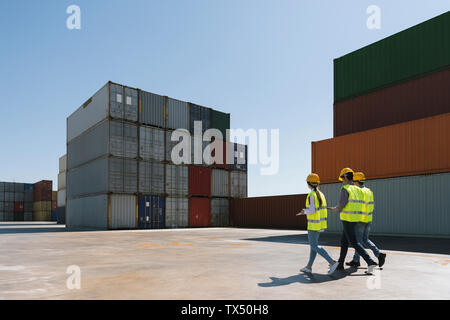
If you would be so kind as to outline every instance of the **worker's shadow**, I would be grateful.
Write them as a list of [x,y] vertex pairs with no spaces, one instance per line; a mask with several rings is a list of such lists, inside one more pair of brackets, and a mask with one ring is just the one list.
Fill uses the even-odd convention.
[[[349,268],[342,271],[337,271],[331,275],[321,274],[310,274],[302,273],[284,278],[270,277],[271,282],[263,283],[259,283],[258,286],[263,287],[268,287],[283,286],[298,282],[306,284],[318,283],[322,283],[331,281],[335,281],[343,278],[347,276],[359,276],[360,274],[351,275],[358,270],[355,268]],[[365,274],[361,274],[363,276],[368,276]]]

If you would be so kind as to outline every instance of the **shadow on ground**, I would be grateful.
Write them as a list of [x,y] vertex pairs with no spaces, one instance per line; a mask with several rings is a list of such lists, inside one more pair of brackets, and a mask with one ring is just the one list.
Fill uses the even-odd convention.
[[0,234],[16,234],[23,233],[21,234],[34,233],[46,233],[65,232],[67,231],[64,225],[58,225],[54,223],[32,224],[34,223],[8,223],[6,224],[0,224]]
[[[439,254],[450,254],[450,239],[425,238],[384,236],[370,236],[371,241],[375,243],[380,250],[402,251],[428,253]],[[241,240],[256,241],[261,241],[309,245],[307,233],[302,234],[279,236],[275,236],[256,238],[247,238]],[[341,235],[324,233],[319,237],[319,245],[340,247],[340,243]]]

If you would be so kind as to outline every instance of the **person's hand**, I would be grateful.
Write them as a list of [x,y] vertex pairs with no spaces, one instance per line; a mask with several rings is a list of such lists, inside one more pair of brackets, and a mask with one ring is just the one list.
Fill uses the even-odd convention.
[[304,209],[302,209],[302,211],[295,216],[303,215],[304,213]]

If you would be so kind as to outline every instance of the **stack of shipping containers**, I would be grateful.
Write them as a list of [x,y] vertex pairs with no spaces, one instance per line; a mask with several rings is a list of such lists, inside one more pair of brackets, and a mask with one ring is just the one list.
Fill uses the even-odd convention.
[[59,167],[57,197],[57,224],[65,224],[66,194],[66,180],[67,160],[67,156],[65,155],[59,158]]
[[[69,228],[127,229],[142,228],[176,228],[194,226],[229,226],[230,174],[231,165],[221,164],[215,165],[201,159],[199,163],[191,164],[195,154],[193,150],[180,161],[172,157],[173,147],[180,142],[172,140],[172,133],[177,129],[184,129],[190,145],[198,142],[200,136],[194,138],[194,121],[202,121],[202,132],[210,128],[218,128],[225,136],[230,124],[229,115],[204,107],[109,82],[67,119],[67,192],[66,223]],[[245,191],[234,193],[246,198],[246,169],[240,164],[232,165],[233,169],[243,172],[239,186],[245,184]],[[217,141],[224,150],[228,144],[230,150],[234,150],[234,144]],[[200,154],[209,143],[199,141]],[[236,160],[235,154],[230,153],[230,159]],[[242,153],[242,157],[246,158],[245,149]],[[216,190],[213,183],[220,187]]]
[[[448,236],[450,232],[450,199],[447,195],[450,188],[450,11],[437,17],[368,46],[334,60],[334,84],[335,88],[334,111],[334,138],[312,143],[312,170],[321,176],[322,190],[331,206],[337,204],[340,187],[338,176],[341,169],[347,167],[364,172],[368,180],[365,184],[375,192],[375,208],[372,232],[382,234],[437,236]],[[329,231],[341,231],[338,215],[329,214]]]
[[33,221],[52,221],[52,210],[53,204],[52,202],[55,196],[52,190],[52,181],[47,180],[43,180],[34,184],[33,189],[33,196],[34,200],[33,207]]

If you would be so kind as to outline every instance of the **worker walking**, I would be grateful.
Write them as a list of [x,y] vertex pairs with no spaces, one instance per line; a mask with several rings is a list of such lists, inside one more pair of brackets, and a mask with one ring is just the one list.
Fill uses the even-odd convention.
[[343,270],[345,258],[347,254],[349,242],[359,254],[366,262],[368,266],[367,274],[371,274],[377,264],[370,257],[366,251],[358,241],[356,237],[356,224],[361,221],[361,216],[363,211],[364,197],[363,193],[360,188],[356,187],[353,182],[354,171],[349,168],[344,168],[340,174],[339,179],[343,184],[341,192],[339,205],[330,209],[335,212],[340,212],[340,219],[343,225],[343,232],[341,240],[341,247],[338,270]]
[[[364,248],[372,250],[374,254],[378,259],[378,263],[379,267],[383,266],[385,262],[386,254],[380,252],[376,245],[371,241],[369,240],[369,236],[371,225],[373,220],[374,200],[374,196],[372,191],[364,185],[366,179],[363,172],[356,172],[354,175],[354,182],[356,186],[360,188],[364,195],[364,200],[363,213],[361,216],[361,221],[357,223],[356,230],[356,236],[358,241],[362,244]],[[355,251],[353,258],[351,262],[347,262],[346,265],[356,267],[360,267],[360,257],[357,251]]]
[[308,195],[306,201],[306,208],[296,215],[307,215],[308,227],[307,225],[308,234],[308,238],[310,246],[310,257],[307,265],[299,271],[312,274],[312,266],[316,257],[317,253],[329,262],[329,270],[328,274],[330,275],[335,271],[339,264],[337,261],[333,260],[323,248],[318,245],[319,236],[327,227],[327,206],[325,197],[321,191],[317,188],[320,183],[320,177],[316,174],[312,173],[307,178],[307,185],[311,191]]

